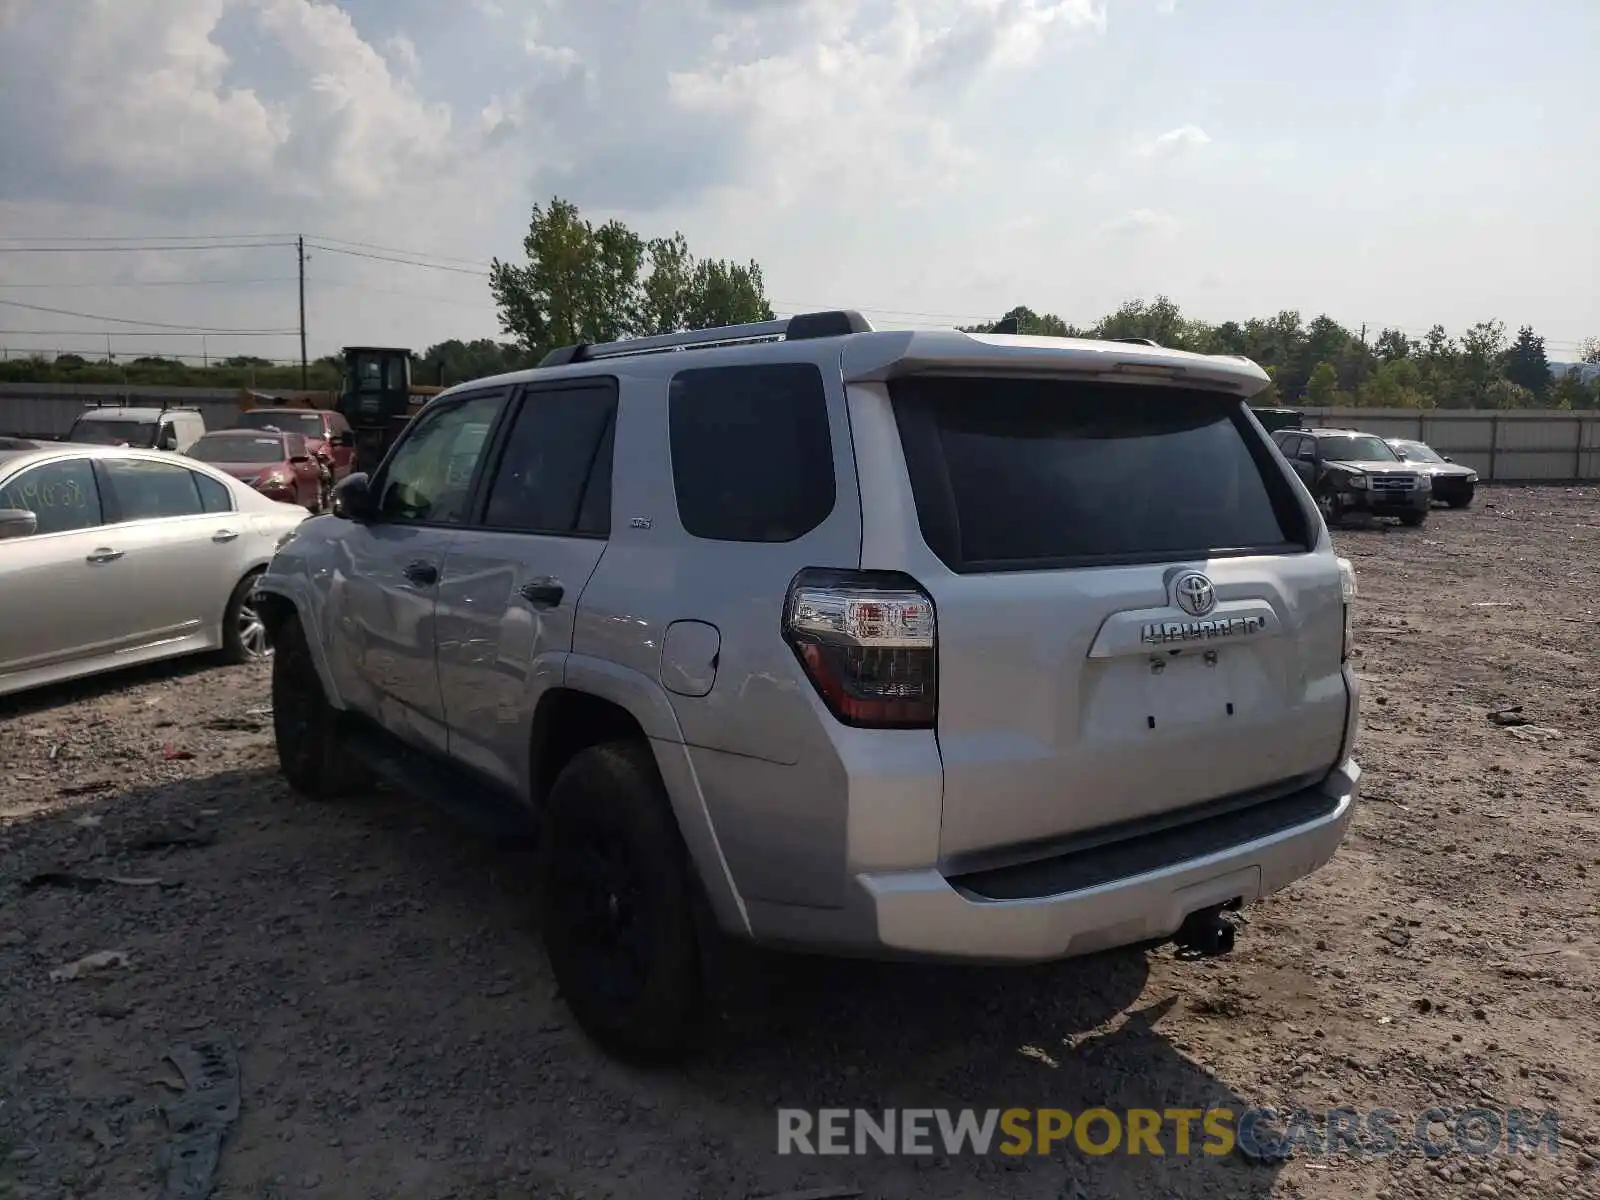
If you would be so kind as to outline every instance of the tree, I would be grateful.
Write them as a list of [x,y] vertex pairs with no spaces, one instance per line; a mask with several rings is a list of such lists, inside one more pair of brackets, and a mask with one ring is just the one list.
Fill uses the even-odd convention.
[[545,207],[535,204],[523,246],[526,264],[492,261],[489,288],[498,308],[501,329],[535,360],[554,347],[579,342],[603,342],[631,336],[773,319],[759,265],[719,260],[695,261],[681,233],[648,242],[617,219],[596,227],[584,219],[575,204],[556,197]]
[[1552,380],[1550,366],[1546,355],[1544,338],[1535,334],[1531,327],[1524,326],[1519,329],[1517,337],[1507,352],[1503,369],[1505,378],[1541,399],[1549,390]]
[[256,368],[269,367],[273,365],[268,359],[250,355],[237,355],[222,359],[219,364],[221,366],[235,368]]
[[[1070,325],[1053,313],[1039,314],[1027,306],[1020,305],[1009,310],[1001,317],[1001,321],[1016,319],[1018,335],[1037,336],[1068,337],[1083,336],[1083,332]],[[974,333],[992,333],[1000,322],[960,328],[965,332]]]
[[1402,331],[1397,329],[1386,328],[1378,335],[1374,348],[1374,354],[1380,361],[1387,362],[1411,357],[1417,348],[1416,343]]
[[1579,347],[1579,361],[1586,364],[1600,364],[1600,338],[1591,337],[1583,340]]
[[1317,364],[1311,372],[1306,390],[1307,403],[1315,407],[1330,407],[1336,404],[1339,383],[1337,370],[1331,362],[1323,361]]

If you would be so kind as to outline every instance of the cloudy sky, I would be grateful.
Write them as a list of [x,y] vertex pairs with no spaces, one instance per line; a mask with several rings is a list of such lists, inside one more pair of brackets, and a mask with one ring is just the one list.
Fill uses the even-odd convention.
[[[351,342],[412,345],[498,333],[482,272],[490,256],[517,255],[531,203],[559,193],[596,219],[617,215],[648,236],[681,229],[699,254],[759,260],[778,310],[853,305],[883,325],[938,325],[987,319],[1020,302],[1085,324],[1125,299],[1163,292],[1213,321],[1296,308],[1356,325],[1460,328],[1489,316],[1537,327],[1557,358],[1600,326],[1600,4],[1593,0],[1344,0],[676,0],[0,0],[0,346],[104,351],[106,328],[117,352],[297,355],[294,335],[239,337],[196,330],[292,330],[296,323],[294,235],[307,237],[310,350],[316,356]],[[167,238],[165,252],[121,252],[126,237]]]

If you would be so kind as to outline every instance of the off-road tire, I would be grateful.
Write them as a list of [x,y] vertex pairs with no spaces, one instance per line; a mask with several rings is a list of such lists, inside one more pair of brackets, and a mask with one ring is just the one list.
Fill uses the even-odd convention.
[[1473,501],[1475,495],[1475,491],[1469,490],[1463,497],[1450,499],[1447,503],[1451,509],[1462,509],[1469,508]]
[[[619,1058],[657,1062],[681,1056],[695,1045],[706,1011],[706,976],[697,927],[692,869],[647,743],[617,740],[582,750],[563,768],[547,796],[537,877],[544,939],[558,987],[579,1026],[598,1044]],[[626,939],[631,943],[626,952],[613,944]]]
[[261,613],[254,603],[252,594],[260,571],[247,574],[237,585],[229,598],[223,617],[221,658],[226,662],[234,665],[263,660],[272,654],[272,640]]
[[292,614],[285,617],[276,630],[271,686],[273,726],[280,769],[293,790],[312,799],[331,800],[363,790],[371,783],[365,771],[345,753],[338,740],[337,711],[328,703],[299,619]]
[[1331,528],[1343,524],[1346,518],[1346,512],[1336,493],[1327,487],[1316,493],[1317,506],[1323,517],[1325,524]]

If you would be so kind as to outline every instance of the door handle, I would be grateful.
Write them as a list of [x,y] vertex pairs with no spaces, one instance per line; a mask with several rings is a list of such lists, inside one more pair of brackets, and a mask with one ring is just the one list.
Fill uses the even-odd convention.
[[417,586],[431,586],[438,581],[438,568],[433,564],[422,561],[413,561],[405,567],[403,573],[406,579]]
[[220,530],[211,537],[213,541],[219,543],[226,543],[237,539],[239,535],[237,532],[230,530]]
[[557,607],[564,597],[564,588],[560,581],[552,578],[531,580],[519,589],[519,594],[533,606],[542,608]]
[[111,562],[120,559],[126,552],[105,548],[98,548],[86,556],[86,561],[94,564]]

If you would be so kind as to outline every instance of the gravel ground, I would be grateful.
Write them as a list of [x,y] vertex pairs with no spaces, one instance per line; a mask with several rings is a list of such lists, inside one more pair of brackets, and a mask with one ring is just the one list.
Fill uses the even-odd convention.
[[[913,1198],[1564,1196],[1600,1196],[1600,1068],[1595,880],[1600,876],[1600,694],[1593,677],[1600,494],[1591,489],[1489,489],[1473,511],[1438,511],[1423,529],[1348,529],[1336,538],[1358,569],[1366,799],[1340,857],[1309,881],[1251,909],[1233,956],[1190,964],[1163,950],[1011,971],[934,969],[735,955],[719,1040],[691,1066],[647,1075],[607,1061],[572,1028],[545,969],[526,893],[526,851],[480,843],[427,810],[390,795],[324,809],[292,800],[274,770],[264,670],[173,667],[0,703],[0,1197],[158,1197],[176,1076],[167,1051],[203,1038],[237,1047],[241,1106],[215,1171],[218,1197],[739,1199],[774,1193]],[[912,1159],[778,1157],[777,1106],[1388,1107],[1406,1131],[1426,1109],[1559,1112],[1557,1154],[1300,1154],[1286,1162],[1230,1155]],[[117,952],[109,965],[60,981],[51,972],[96,952]]]

